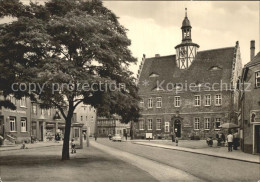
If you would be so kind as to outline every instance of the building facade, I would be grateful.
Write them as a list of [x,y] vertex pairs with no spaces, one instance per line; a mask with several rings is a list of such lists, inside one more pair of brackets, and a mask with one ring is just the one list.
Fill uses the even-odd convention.
[[174,133],[177,137],[185,139],[195,137],[204,138],[210,136],[215,137],[216,133],[220,130],[219,126],[224,123],[229,122],[237,123],[238,108],[237,107],[239,93],[236,87],[237,82],[241,73],[242,65],[241,61],[239,43],[232,47],[222,48],[212,50],[198,51],[199,45],[192,42],[192,28],[186,12],[181,28],[182,32],[182,42],[175,47],[176,51],[176,55],[162,56],[158,54],[151,58],[143,57],[138,74],[138,79],[139,95],[141,98],[140,106],[142,109],[140,121],[134,125],[134,138],[170,138]]
[[31,117],[31,135],[33,139],[37,139],[39,141],[51,141],[55,139],[55,134],[59,133],[61,136],[61,138],[63,138],[65,127],[65,121],[64,119],[59,112],[58,109],[53,108],[47,109],[42,109],[38,103],[32,102],[31,105],[31,109],[30,113]]
[[[45,109],[40,108],[40,104],[35,102],[31,102],[29,98],[24,97],[20,100],[15,99],[12,95],[5,99],[12,101],[16,106],[16,110],[12,110],[3,108],[0,108],[0,132],[1,138],[12,143],[22,143],[23,141],[30,142],[31,140],[40,141],[51,141],[55,140],[55,135],[58,134],[62,140],[65,132],[65,121],[61,114],[59,110],[55,108]],[[96,110],[92,106],[82,104],[77,106],[73,118],[71,132],[71,138],[78,138],[83,135],[81,133],[86,131],[89,130],[89,135],[92,136],[94,135],[96,126]],[[82,131],[80,134],[78,131]]]
[[108,118],[102,117],[98,117],[97,120],[97,135],[100,137],[108,137],[110,133],[113,137],[113,135],[118,134],[122,137],[126,134],[129,136],[130,136],[130,123],[126,124],[121,122],[121,118],[118,116],[113,116],[115,117]]
[[89,136],[94,136],[94,135],[96,131],[96,109],[93,107],[89,105],[86,105],[82,103],[78,105],[74,112],[74,114],[75,122],[84,124],[83,125],[83,132],[88,133]]
[[31,138],[31,132],[30,134],[31,128],[30,104],[30,100],[24,97],[19,100],[16,99],[12,96],[8,96],[7,100],[9,100],[15,105],[17,109],[16,110],[12,110],[3,108],[0,108],[0,134],[3,138],[8,140],[12,142],[20,143],[24,141],[30,142]]
[[253,154],[260,153],[260,51],[255,57],[255,42],[251,40],[251,58],[250,62],[245,65],[243,69],[242,79],[242,90],[240,104],[241,114],[241,123],[243,129],[241,133],[242,137],[242,149],[244,152]]

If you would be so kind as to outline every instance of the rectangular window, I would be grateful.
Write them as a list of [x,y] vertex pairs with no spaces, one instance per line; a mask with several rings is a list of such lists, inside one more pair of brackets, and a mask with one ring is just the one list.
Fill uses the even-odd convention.
[[220,130],[220,127],[219,127],[221,124],[221,118],[216,118],[215,124],[215,128],[216,130]]
[[139,130],[144,130],[144,120],[142,119],[143,120],[139,120]]
[[156,108],[161,108],[162,106],[162,98],[160,97],[156,97]]
[[215,97],[215,105],[221,105],[222,103],[222,98],[220,94],[217,94]]
[[45,115],[45,109],[41,109],[41,115]]
[[156,125],[156,129],[159,130],[161,130],[161,126],[162,122],[161,119],[157,119]]
[[194,123],[194,130],[199,130],[200,128],[200,119],[199,118],[195,118]]
[[152,125],[152,119],[148,119],[148,130],[152,130],[153,126]]
[[210,106],[211,104],[211,95],[205,95],[205,106]]
[[79,128],[74,128],[74,138],[78,138],[79,136]]
[[81,116],[81,121],[83,121],[83,116]]
[[35,104],[32,105],[32,110],[33,114],[37,114],[37,105]]
[[169,122],[165,122],[165,132],[169,132],[170,128],[169,127]]
[[151,97],[149,100],[148,98],[148,108],[152,108],[153,106],[153,101]]
[[205,130],[209,130],[210,128],[210,118],[205,118],[204,128]]
[[175,103],[175,107],[180,107],[180,96],[176,96],[174,97]]
[[27,119],[25,118],[21,118],[21,132],[26,132],[27,130]]
[[195,98],[195,106],[200,106],[201,102],[201,100],[200,95],[196,95]]
[[48,112],[48,116],[52,115],[51,114],[51,109],[50,108],[46,111]]
[[260,88],[260,71],[259,71],[255,73],[255,86],[258,88]]
[[14,117],[10,117],[10,121],[9,119],[10,125],[10,131],[13,132],[11,131],[16,131],[16,118]]
[[12,95],[9,96],[11,102],[15,105],[16,105],[16,100],[14,96]]
[[142,98],[140,102],[140,107],[143,108],[144,106],[144,100]]
[[24,97],[22,97],[20,101],[20,107],[26,107],[26,98]]

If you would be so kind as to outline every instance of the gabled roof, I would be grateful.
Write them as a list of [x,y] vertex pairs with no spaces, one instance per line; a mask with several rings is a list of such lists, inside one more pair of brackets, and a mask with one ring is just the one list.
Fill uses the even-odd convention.
[[[178,83],[186,84],[195,83],[210,83],[208,84],[218,83],[222,80],[223,83],[231,83],[232,67],[235,51],[235,47],[229,47],[225,48],[210,50],[202,51],[198,52],[193,62],[189,68],[184,70],[177,67],[176,60],[176,55],[174,55],[159,57],[147,58],[144,63],[142,71],[140,75],[139,84],[139,94],[144,94],[148,92],[152,92],[156,86],[161,84],[165,90],[168,83],[168,88],[173,87]],[[209,69],[215,66],[219,67],[222,69],[212,71]],[[156,73],[160,76],[156,77],[148,77],[152,73]]]
[[246,64],[245,67],[249,67],[257,64],[260,64],[260,52],[258,52],[258,53],[253,59],[253,60]]

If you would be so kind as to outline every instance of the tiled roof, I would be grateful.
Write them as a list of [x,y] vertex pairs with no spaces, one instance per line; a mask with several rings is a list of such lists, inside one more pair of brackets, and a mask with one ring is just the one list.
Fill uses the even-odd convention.
[[[222,80],[223,83],[230,83],[232,71],[232,67],[235,51],[235,47],[224,48],[211,50],[202,51],[198,52],[193,62],[189,68],[184,70],[177,67],[176,60],[176,55],[148,58],[145,60],[139,81],[139,94],[144,94],[150,92],[156,88],[157,83],[162,83],[164,80],[163,88],[165,89],[168,82],[170,87],[178,83],[187,84],[194,83],[210,83],[208,84],[218,83]],[[152,73],[156,73],[160,76],[154,77],[148,77]],[[211,69],[215,67],[219,69]]]
[[253,59],[253,60],[246,64],[245,67],[249,67],[257,64],[260,64],[260,51]]

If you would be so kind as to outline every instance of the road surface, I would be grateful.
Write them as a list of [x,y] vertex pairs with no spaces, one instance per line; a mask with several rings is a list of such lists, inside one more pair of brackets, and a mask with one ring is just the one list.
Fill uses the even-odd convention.
[[[185,152],[165,149],[153,147],[134,144],[130,142],[113,142],[106,139],[98,139],[97,143],[107,146],[111,148],[123,151],[128,153],[148,160],[153,161],[162,165],[170,167],[176,170],[181,174],[186,174],[193,178],[187,181],[195,181],[192,179],[198,179],[202,181],[210,181],[214,182],[223,181],[250,181],[257,182],[260,178],[260,165],[252,163],[239,161],[220,158]],[[95,146],[94,142],[92,146]]]

